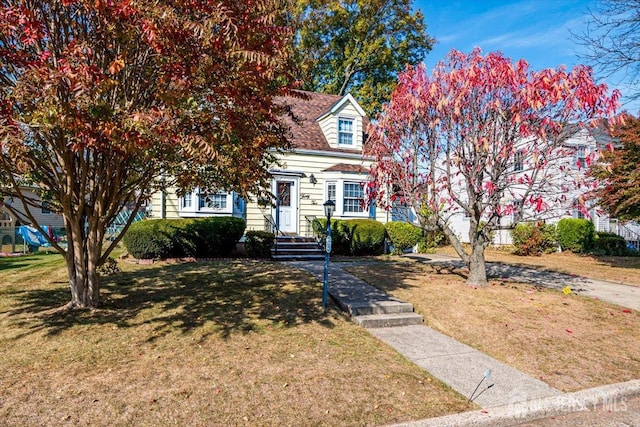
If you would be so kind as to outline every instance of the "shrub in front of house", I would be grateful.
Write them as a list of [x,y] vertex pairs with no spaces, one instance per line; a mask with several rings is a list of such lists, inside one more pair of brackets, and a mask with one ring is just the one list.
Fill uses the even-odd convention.
[[230,217],[213,217],[209,218],[189,219],[155,219],[139,221],[132,224],[123,237],[123,242],[129,253],[134,257],[140,259],[155,259],[187,257],[209,257],[228,256],[233,250],[237,242],[242,236],[245,226],[244,220]]
[[[332,255],[351,255],[350,246],[350,236],[346,220],[332,219],[331,224],[332,250]],[[321,240],[324,247],[325,244],[326,236],[326,218],[318,218],[313,220],[313,227],[315,236]]]
[[511,232],[512,241],[515,248],[514,254],[525,256],[538,256],[544,253],[549,253],[556,250],[556,228],[553,224],[535,223],[519,223]]
[[270,232],[258,230],[250,230],[245,233],[245,250],[249,258],[270,258],[271,254],[271,249],[273,246],[275,239],[275,235]]
[[417,247],[417,253],[435,253],[435,249],[440,246],[448,243],[448,240],[444,234],[440,231],[426,231],[424,237],[418,242]]
[[593,252],[598,255],[619,256],[627,256],[631,254],[631,252],[627,246],[627,242],[623,237],[613,233],[601,232],[597,232],[596,237],[594,241]]
[[386,232],[384,224],[375,220],[369,219],[353,219],[345,221],[348,233],[350,244],[350,251],[351,255],[379,255],[383,253],[384,249],[384,243]]
[[229,256],[244,233],[246,227],[246,223],[243,219],[234,217],[209,217],[195,219],[188,227],[188,232],[196,244],[196,257],[224,257]]
[[385,224],[384,226],[393,246],[393,254],[400,254],[418,244],[423,238],[423,232],[421,228],[409,223],[401,221],[393,221]]
[[595,227],[592,221],[586,219],[570,218],[564,218],[559,221],[556,228],[558,242],[563,250],[568,250],[575,253],[583,253],[587,252],[593,248],[595,236]]
[[179,220],[151,219],[136,222],[131,225],[123,237],[123,242],[129,253],[134,257],[140,259],[156,259],[172,257],[195,256],[195,244],[189,238],[187,230],[189,225],[193,220]]
[[[353,219],[349,220],[331,219],[332,255],[378,255],[383,253],[384,247],[384,241],[386,234],[385,225],[375,220],[367,219]],[[314,219],[314,232],[317,237],[324,241],[326,237],[326,218]]]

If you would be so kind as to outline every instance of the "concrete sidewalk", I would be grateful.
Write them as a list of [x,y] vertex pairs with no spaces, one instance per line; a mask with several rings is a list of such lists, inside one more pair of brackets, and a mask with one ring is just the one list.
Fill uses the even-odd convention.
[[[472,400],[484,410],[401,424],[405,426],[510,426],[537,419],[580,411],[587,405],[605,404],[616,399],[629,399],[640,395],[640,380],[631,381],[569,394],[562,393],[543,382],[436,331],[422,324],[409,324],[400,326],[384,321],[378,325],[392,327],[366,327],[370,333],[466,397],[470,397],[477,385],[481,382]],[[359,318],[363,309],[372,310],[366,317],[384,316],[390,306],[398,306],[404,311],[410,304],[393,298],[342,269],[339,262],[331,264],[329,280],[329,293],[339,306],[350,313],[354,319]],[[536,276],[540,271],[518,267],[507,272],[512,280],[525,281],[544,278],[545,282],[536,284],[557,288],[568,285],[583,293],[588,292],[581,278],[566,275],[556,276],[552,275]],[[628,295],[619,289],[625,285],[614,285],[610,290],[611,296],[605,293],[606,287],[596,284],[593,289],[596,296],[604,300],[618,300],[628,307]],[[322,261],[295,261],[287,265],[308,271],[322,282],[324,265]],[[455,259],[429,255],[424,262],[459,263]],[[492,274],[500,273],[504,265],[491,264]],[[490,376],[483,380],[489,370]]]
[[[493,262],[487,262],[487,274],[491,277],[498,278],[556,289],[562,289],[568,285],[574,293],[600,299],[620,306],[640,311],[640,286],[628,285],[586,278],[578,276],[546,271],[538,269]],[[437,254],[409,254],[408,257],[424,262],[443,265],[450,267],[460,268],[464,266],[461,260],[447,255]]]

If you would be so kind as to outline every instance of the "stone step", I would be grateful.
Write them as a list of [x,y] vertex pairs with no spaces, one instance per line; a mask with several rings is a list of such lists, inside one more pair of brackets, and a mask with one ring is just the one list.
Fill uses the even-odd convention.
[[325,253],[321,249],[317,247],[313,248],[283,248],[277,247],[279,248],[272,248],[271,251],[272,254],[295,254],[314,253],[321,254]]
[[423,323],[423,319],[422,316],[414,312],[409,313],[400,313],[380,314],[353,316],[352,320],[356,323],[366,328],[379,328],[414,325],[419,325]]
[[302,243],[279,243],[276,245],[274,245],[272,249],[278,248],[278,250],[283,249],[296,249],[294,250],[303,249],[309,249],[320,250],[320,246],[314,242],[304,242]]
[[314,260],[323,260],[325,255],[319,254],[306,253],[304,254],[284,254],[272,255],[272,259],[278,261],[293,261]]
[[346,307],[347,311],[353,316],[400,313],[414,313],[414,306],[410,303],[404,302],[397,300],[383,300],[381,301],[368,301],[352,303],[348,303]]
[[317,241],[314,237],[292,236],[278,236],[277,235],[276,240],[278,244],[285,243],[316,243]]

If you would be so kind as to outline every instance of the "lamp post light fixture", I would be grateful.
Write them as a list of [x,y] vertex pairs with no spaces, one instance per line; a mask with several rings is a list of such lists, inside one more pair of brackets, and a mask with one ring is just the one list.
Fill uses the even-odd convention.
[[335,208],[335,202],[331,200],[327,200],[323,205],[325,215],[327,219],[326,232],[325,257],[324,272],[323,289],[322,304],[324,309],[327,309],[328,299],[329,270],[329,258],[331,250],[332,243],[331,234],[331,225],[330,220]]

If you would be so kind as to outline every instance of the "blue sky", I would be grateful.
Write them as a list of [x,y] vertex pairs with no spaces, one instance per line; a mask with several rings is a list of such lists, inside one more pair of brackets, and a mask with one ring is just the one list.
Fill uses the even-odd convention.
[[[572,40],[570,32],[581,33],[586,24],[587,13],[590,7],[595,7],[596,0],[429,0],[414,0],[414,7],[423,10],[429,34],[435,37],[438,42],[434,49],[428,54],[424,61],[430,69],[453,48],[469,53],[476,45],[486,52],[498,50],[515,61],[521,58],[525,58],[533,69],[554,68],[560,65],[565,65],[570,68],[582,62],[577,55],[581,47]],[[624,105],[630,111],[635,113],[640,111],[640,102]],[[601,79],[612,88],[617,86],[618,81]],[[625,88],[618,87],[624,93]]]

